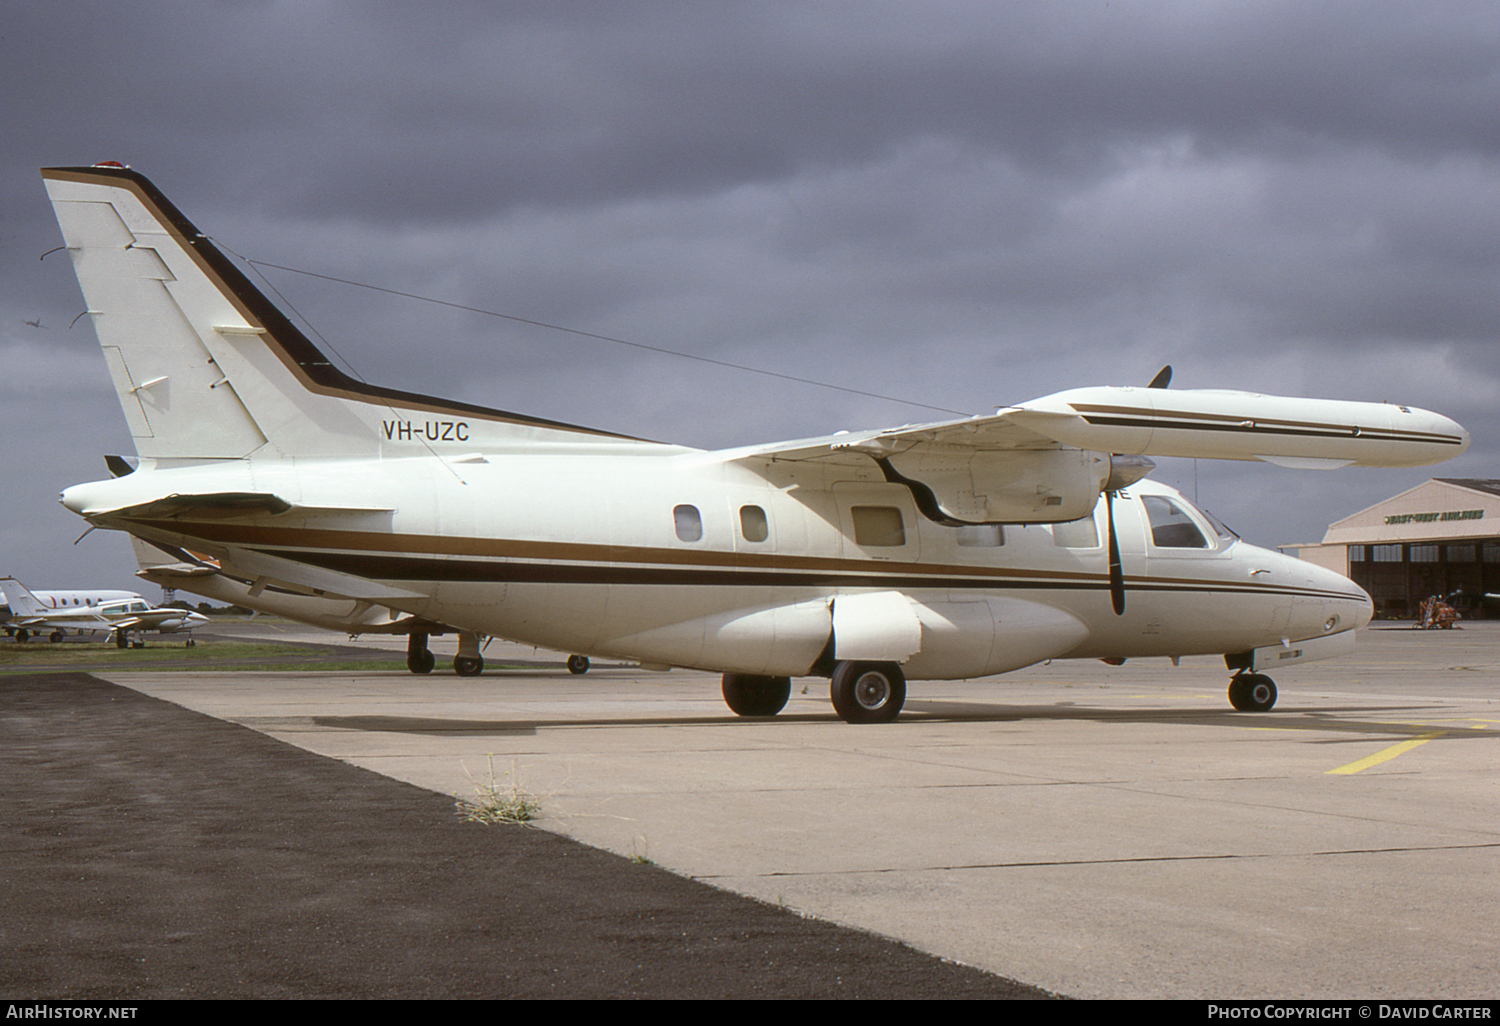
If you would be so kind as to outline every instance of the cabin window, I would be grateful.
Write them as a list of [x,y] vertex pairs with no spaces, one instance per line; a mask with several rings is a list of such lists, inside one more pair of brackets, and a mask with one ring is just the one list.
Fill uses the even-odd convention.
[[857,544],[863,547],[898,547],[906,544],[902,515],[898,508],[882,506],[855,506],[850,509]]
[[960,547],[998,547],[1004,545],[1004,537],[1002,525],[996,524],[961,525],[957,530],[957,542]]
[[701,540],[703,533],[701,517],[697,507],[689,504],[681,504],[674,508],[674,522],[676,535],[681,540],[687,542],[696,542]]
[[1209,543],[1197,525],[1178,504],[1162,496],[1144,496],[1142,500],[1147,511],[1153,544],[1158,547],[1171,548],[1210,548]]
[[752,542],[763,542],[767,540],[769,534],[767,517],[763,508],[756,505],[745,505],[740,508],[740,521],[742,534],[745,540]]
[[1054,546],[1069,548],[1095,548],[1099,546],[1097,527],[1093,517],[1089,516],[1078,520],[1052,524],[1051,528]]

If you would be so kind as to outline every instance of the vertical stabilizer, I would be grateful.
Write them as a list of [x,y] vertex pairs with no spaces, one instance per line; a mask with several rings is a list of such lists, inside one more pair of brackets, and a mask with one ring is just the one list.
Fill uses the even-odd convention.
[[563,444],[631,443],[635,440],[565,424],[364,384],[340,372],[259,290],[142,175],[116,164],[90,167],[43,169],[42,173],[139,456],[161,460],[296,456],[442,455]]
[[36,616],[45,613],[47,609],[24,584],[11,577],[2,577],[0,581],[0,596],[13,615],[20,617]]

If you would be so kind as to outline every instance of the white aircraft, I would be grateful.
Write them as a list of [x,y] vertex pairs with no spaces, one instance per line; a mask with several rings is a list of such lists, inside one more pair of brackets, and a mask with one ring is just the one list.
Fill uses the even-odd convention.
[[144,632],[175,633],[185,632],[210,621],[205,615],[173,607],[152,607],[141,595],[131,592],[107,590],[51,591],[33,592],[13,577],[2,577],[0,589],[4,596],[4,629],[20,643],[26,642],[32,634],[48,633],[52,642],[60,642],[68,628],[77,631],[106,631],[112,634],[118,647],[128,647],[130,634]]
[[[1079,388],[972,418],[708,452],[364,384],[340,372],[145,177],[115,164],[42,171],[141,461],[134,473],[66,489],[61,502],[96,526],[122,530],[155,545],[209,554],[223,571],[251,584],[348,602],[557,650],[723,672],[723,696],[739,715],[775,715],[796,676],[830,677],[834,709],[848,722],[889,721],[902,709],[907,680],[977,678],[1051,659],[1225,655],[1236,709],[1269,710],[1277,691],[1262,669],[1346,652],[1372,612],[1368,595],[1341,575],[1239,541],[1171,489],[1144,479],[1153,456],[1263,460],[1292,467],[1417,466],[1459,455],[1469,443],[1463,427],[1436,413],[1395,405],[1144,387]],[[472,645],[454,663],[461,674],[483,665]]]

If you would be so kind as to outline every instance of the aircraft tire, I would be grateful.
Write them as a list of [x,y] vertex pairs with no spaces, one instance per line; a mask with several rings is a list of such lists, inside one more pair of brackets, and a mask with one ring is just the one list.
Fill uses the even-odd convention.
[[727,705],[737,715],[747,717],[767,717],[776,715],[784,708],[790,696],[790,678],[725,673],[722,682],[722,692]]
[[836,664],[832,677],[830,691],[835,711],[848,723],[880,723],[893,721],[899,714],[904,703],[906,688],[904,675],[897,664],[841,661]]
[[408,635],[407,662],[407,669],[414,674],[428,674],[435,668],[435,658],[427,646],[428,634],[420,632],[414,632]]
[[460,676],[477,676],[482,672],[484,663],[482,657],[478,656],[469,657],[465,656],[454,656],[453,665],[455,673]]
[[579,675],[587,673],[590,667],[590,662],[587,656],[576,655],[569,655],[566,661],[566,665],[570,674]]
[[1267,712],[1273,707],[1277,699],[1277,688],[1269,676],[1251,673],[1238,675],[1230,681],[1228,695],[1231,704],[1236,710],[1244,712]]
[[54,644],[59,643],[63,640],[64,634],[60,631],[53,631],[49,636],[50,642]]

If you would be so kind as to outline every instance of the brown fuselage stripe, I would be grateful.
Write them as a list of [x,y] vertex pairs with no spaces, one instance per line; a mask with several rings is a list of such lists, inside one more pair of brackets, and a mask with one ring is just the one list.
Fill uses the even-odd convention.
[[[1012,590],[1108,590],[1108,575],[1071,575],[1066,579],[991,575],[987,577],[954,577],[933,573],[890,573],[884,566],[860,562],[841,572],[710,569],[687,567],[539,563],[454,559],[347,552],[314,552],[274,549],[255,549],[259,553],[373,580],[397,582],[514,583],[739,587],[876,587],[897,589]],[[1323,590],[1188,579],[1133,578],[1125,577],[1127,589],[1134,592],[1206,593],[1263,596],[1281,595],[1308,598],[1350,599],[1348,594]]]
[[[252,548],[269,555],[378,580],[552,581],[557,583],[692,584],[727,586],[897,586],[933,588],[1090,589],[1108,587],[1108,575],[1086,571],[1063,571],[895,561],[537,541],[355,532],[259,525],[136,520],[141,525],[206,541]],[[1193,578],[1171,579],[1126,577],[1127,585],[1136,590],[1210,591],[1219,593],[1282,594],[1330,598],[1347,598],[1342,592]]]

